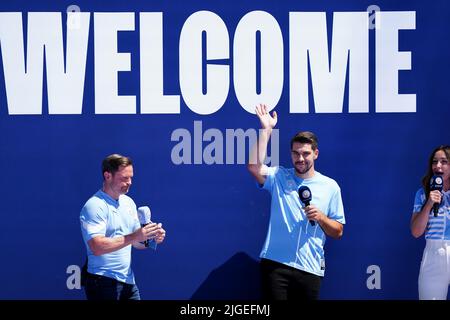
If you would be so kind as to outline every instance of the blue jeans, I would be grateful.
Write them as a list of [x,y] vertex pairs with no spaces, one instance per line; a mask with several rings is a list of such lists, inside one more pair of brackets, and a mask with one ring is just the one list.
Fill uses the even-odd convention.
[[88,273],[86,281],[85,290],[87,300],[140,300],[140,296],[138,288],[135,284],[129,284],[107,277]]

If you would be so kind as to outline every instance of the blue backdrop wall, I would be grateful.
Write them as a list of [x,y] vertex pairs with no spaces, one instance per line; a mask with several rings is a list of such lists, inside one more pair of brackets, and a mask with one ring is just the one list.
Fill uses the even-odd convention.
[[[429,154],[435,146],[449,142],[450,97],[448,91],[450,25],[448,21],[448,1],[240,1],[88,1],[17,1],[0,4],[0,167],[1,221],[0,246],[2,254],[0,299],[84,299],[76,277],[86,254],[79,227],[79,211],[87,199],[101,187],[100,161],[108,154],[121,153],[133,157],[135,178],[129,194],[139,206],[149,205],[155,221],[163,222],[168,237],[156,251],[133,251],[133,266],[143,299],[255,299],[259,297],[258,258],[267,230],[270,200],[268,193],[258,190],[234,148],[226,145],[226,132],[259,129],[259,121],[250,109],[258,103],[266,103],[279,114],[279,141],[271,159],[290,167],[289,139],[299,130],[310,130],[318,134],[320,155],[316,165],[317,170],[335,179],[341,186],[347,222],[341,241],[329,239],[326,245],[327,268],[321,294],[322,299],[417,299],[417,276],[425,240],[411,237],[409,225],[415,191],[419,188]],[[248,154],[248,142],[243,146]]]

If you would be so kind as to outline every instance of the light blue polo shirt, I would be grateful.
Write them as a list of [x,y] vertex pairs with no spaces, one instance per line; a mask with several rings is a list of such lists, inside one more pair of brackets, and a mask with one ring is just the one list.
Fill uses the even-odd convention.
[[134,275],[131,266],[131,244],[117,251],[97,256],[91,251],[87,242],[96,236],[103,236],[112,238],[120,236],[124,236],[132,233],[141,226],[138,219],[136,205],[132,199],[125,195],[121,195],[117,201],[101,190],[99,190],[96,194],[89,199],[83,207],[80,214],[81,229],[83,238],[87,249],[88,259],[88,272],[94,274],[106,276],[124,282],[131,284],[135,283]]
[[302,179],[296,176],[294,168],[274,167],[268,167],[268,174],[262,188],[268,190],[272,195],[270,221],[264,246],[259,257],[272,260],[319,276],[324,276],[325,267],[324,246],[326,239],[326,235],[318,224],[311,226],[302,207],[298,194],[299,187],[304,185],[310,188],[312,196],[311,204],[315,206],[329,218],[345,224],[345,219],[340,188],[334,180],[321,174],[316,171],[313,177],[308,179]]
[[[438,240],[450,240],[450,190],[446,191],[447,192],[442,192],[443,196],[439,209],[437,217],[434,216],[433,210],[430,211],[428,220],[425,232],[425,239]],[[416,193],[414,203],[413,210],[414,214],[420,212],[426,200],[425,192],[423,188],[420,188]]]

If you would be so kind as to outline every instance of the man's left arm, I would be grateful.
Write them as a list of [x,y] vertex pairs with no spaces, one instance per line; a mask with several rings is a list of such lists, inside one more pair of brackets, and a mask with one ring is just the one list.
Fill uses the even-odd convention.
[[318,220],[318,222],[325,234],[335,239],[339,239],[342,237],[343,233],[343,224],[335,220],[329,218],[323,214],[322,215],[322,219]]
[[156,249],[156,245],[161,243],[163,242],[165,238],[166,232],[162,227],[160,223],[159,229],[155,237],[151,239],[149,239],[149,247],[146,247],[143,243],[139,242],[134,242],[133,244],[133,248],[142,250],[150,247],[151,248]]
[[328,214],[325,214],[313,205],[308,206],[305,211],[307,212],[308,219],[316,221],[320,226],[326,235],[336,239],[340,239],[343,234],[343,230],[345,222],[345,218],[341,193],[339,186],[336,183],[336,186],[330,200],[328,208]]
[[316,221],[320,226],[326,235],[336,239],[340,239],[343,234],[343,224],[335,220],[328,217],[316,207],[314,205],[310,205],[304,209],[307,216],[308,220]]

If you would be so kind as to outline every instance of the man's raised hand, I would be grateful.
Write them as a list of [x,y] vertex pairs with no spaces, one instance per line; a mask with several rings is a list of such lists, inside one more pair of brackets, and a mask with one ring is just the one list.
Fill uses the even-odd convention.
[[255,111],[260,121],[261,125],[263,129],[273,129],[275,126],[277,122],[277,115],[276,111],[273,111],[272,116],[271,116],[267,110],[267,106],[265,104],[261,104],[258,106],[256,106]]

